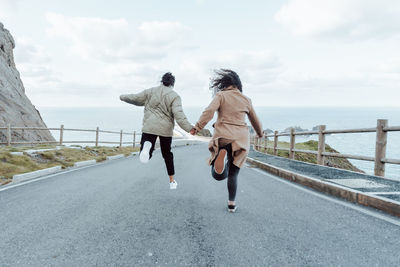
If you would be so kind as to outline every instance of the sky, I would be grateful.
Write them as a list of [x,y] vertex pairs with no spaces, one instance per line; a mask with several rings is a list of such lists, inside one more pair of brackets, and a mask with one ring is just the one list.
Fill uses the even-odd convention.
[[212,96],[208,87],[215,69],[226,68],[236,71],[243,82],[243,93],[251,98],[255,106],[318,107],[400,107],[400,0],[276,0],[272,1],[206,0],[133,1],[123,0],[65,0],[0,0],[0,20],[16,39],[15,60],[28,96],[36,107],[83,107],[120,106],[124,105],[119,99],[119,94],[134,93],[158,85],[163,74],[169,71],[176,76],[175,90],[181,96],[184,106],[207,106]]

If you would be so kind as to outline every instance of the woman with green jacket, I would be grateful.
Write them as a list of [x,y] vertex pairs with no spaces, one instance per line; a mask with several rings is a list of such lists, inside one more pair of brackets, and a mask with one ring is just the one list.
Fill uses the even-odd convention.
[[182,108],[181,98],[173,89],[175,78],[169,71],[163,75],[160,85],[143,91],[137,94],[120,95],[121,100],[137,106],[144,106],[144,112],[142,132],[140,152],[140,161],[146,164],[152,155],[157,137],[160,139],[161,152],[165,162],[170,181],[170,189],[176,189],[177,183],[174,179],[175,172],[174,167],[173,154],[171,151],[171,146],[175,119],[181,128],[188,132],[193,128],[187,119]]

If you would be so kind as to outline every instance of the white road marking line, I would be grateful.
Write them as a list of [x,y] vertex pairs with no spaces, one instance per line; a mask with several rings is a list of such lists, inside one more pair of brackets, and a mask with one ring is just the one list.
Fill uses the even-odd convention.
[[400,220],[395,218],[396,217],[391,217],[377,213],[367,209],[367,208],[360,207],[352,203],[348,203],[343,200],[334,199],[333,197],[326,196],[322,193],[316,192],[311,189],[304,188],[298,185],[274,176],[266,172],[256,168],[247,168],[253,170],[259,173],[269,177],[275,180],[293,187],[304,192],[311,194],[318,197],[335,203],[349,208],[360,212],[365,214],[385,221],[400,227]]

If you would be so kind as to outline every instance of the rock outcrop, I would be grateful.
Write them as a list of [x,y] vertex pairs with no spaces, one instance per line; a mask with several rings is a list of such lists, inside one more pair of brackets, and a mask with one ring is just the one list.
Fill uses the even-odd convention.
[[[13,127],[46,127],[38,110],[33,106],[31,102],[25,94],[25,89],[21,80],[20,75],[15,65],[13,53],[13,49],[15,48],[15,42],[9,31],[0,22],[0,127],[5,127],[9,124]],[[12,131],[12,141],[56,141],[49,131]],[[0,130],[0,142],[6,142],[6,133],[4,130]]]
[[291,129],[292,128],[294,128],[295,132],[303,132],[308,131],[308,129],[304,129],[299,126],[292,126],[292,127],[288,127],[282,132],[286,133],[290,133]]

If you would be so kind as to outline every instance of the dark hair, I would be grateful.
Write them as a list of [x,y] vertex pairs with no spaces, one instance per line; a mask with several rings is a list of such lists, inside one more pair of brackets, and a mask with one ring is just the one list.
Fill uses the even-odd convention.
[[221,91],[230,86],[232,86],[238,88],[242,93],[242,84],[240,79],[237,73],[231,70],[227,69],[221,69],[219,70],[215,70],[216,77],[215,77],[211,80],[210,89],[215,91],[213,92],[216,92]]
[[171,72],[169,72],[165,73],[162,77],[162,80],[160,81],[164,84],[163,85],[168,87],[170,86],[174,86],[175,81],[175,77],[173,76]]

